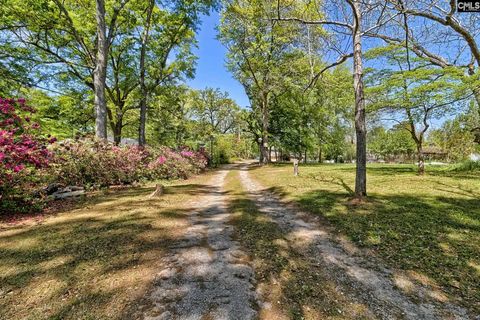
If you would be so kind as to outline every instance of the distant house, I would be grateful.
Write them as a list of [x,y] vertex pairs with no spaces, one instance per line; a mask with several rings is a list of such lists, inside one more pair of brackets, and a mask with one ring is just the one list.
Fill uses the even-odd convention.
[[448,154],[440,148],[439,148],[435,146],[428,146],[424,148],[423,149],[423,154],[427,160],[442,160],[446,158]]
[[[137,139],[129,138],[122,138],[120,142],[120,145],[139,145],[139,144]],[[114,138],[110,136],[106,139],[108,139],[108,141],[113,143],[114,142]]]

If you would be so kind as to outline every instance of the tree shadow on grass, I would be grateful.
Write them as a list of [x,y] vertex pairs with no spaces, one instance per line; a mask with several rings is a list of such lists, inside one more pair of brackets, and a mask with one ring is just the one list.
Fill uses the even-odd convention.
[[480,247],[478,240],[480,236],[480,198],[464,199],[449,197],[427,197],[408,195],[371,195],[367,203],[352,205],[348,202],[348,194],[321,190],[315,190],[298,196],[295,200],[306,210],[324,216],[340,231],[345,234],[357,244],[375,250],[392,268],[417,271],[427,276],[458,300],[466,307],[477,312],[480,311]]
[[[260,318],[278,318],[280,314],[293,319],[316,319],[332,317],[352,318],[361,319],[367,319],[372,314],[368,306],[359,302],[352,303],[339,289],[337,283],[331,278],[329,273],[320,266],[291,249],[287,240],[288,232],[282,228],[265,214],[260,211],[265,208],[257,208],[253,199],[259,195],[233,191],[228,206],[230,211],[235,214],[232,222],[235,226],[237,238],[247,250],[253,259],[256,277],[262,293],[262,298],[271,303],[269,308],[261,310]],[[286,195],[282,188],[271,188],[261,193],[274,193],[278,195]]]
[[[47,304],[49,311],[39,317],[68,318],[79,318],[104,314],[111,303],[119,303],[118,296],[125,298],[125,292],[133,292],[135,285],[130,282],[136,277],[145,277],[140,271],[144,266],[149,267],[157,262],[158,258],[176,239],[186,215],[195,209],[184,202],[185,196],[189,197],[211,192],[219,192],[201,184],[187,184],[167,187],[165,197],[148,199],[154,188],[139,188],[120,190],[88,198],[80,202],[76,208],[45,220],[35,225],[23,226],[8,226],[0,232],[0,306],[0,316],[11,319],[28,317]],[[30,307],[13,307],[23,300],[30,301]],[[127,286],[122,289],[122,282]],[[43,282],[47,288],[41,287]],[[106,281],[106,285],[99,284]]]

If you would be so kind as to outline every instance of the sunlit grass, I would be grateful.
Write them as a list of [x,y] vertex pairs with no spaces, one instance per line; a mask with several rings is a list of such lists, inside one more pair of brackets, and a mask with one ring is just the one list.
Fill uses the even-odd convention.
[[429,279],[433,285],[440,286],[452,299],[456,299],[475,312],[480,311],[480,278],[477,273],[480,263],[480,172],[454,172],[441,167],[429,167],[425,176],[417,176],[413,165],[368,165],[368,185],[369,201],[359,205],[350,203],[354,187],[355,165],[305,165],[300,167],[300,177],[294,177],[292,165],[274,165],[255,169],[253,176],[286,199],[294,201],[308,211],[325,216],[338,231],[345,234],[353,241],[376,252],[392,268],[414,271]]
[[77,208],[48,217],[40,223],[35,222],[15,225],[0,224],[0,319],[127,319],[136,301],[143,297],[158,270],[158,262],[164,254],[169,242],[181,235],[186,225],[185,213],[191,210],[188,203],[205,190],[202,184],[210,177],[206,175],[189,180],[169,183],[165,195],[160,198],[148,199],[153,187],[144,187],[110,192],[78,204]]

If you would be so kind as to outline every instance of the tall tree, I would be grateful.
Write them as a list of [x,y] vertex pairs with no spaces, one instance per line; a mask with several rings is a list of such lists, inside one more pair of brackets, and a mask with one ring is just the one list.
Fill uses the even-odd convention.
[[225,134],[234,130],[238,120],[240,107],[233,100],[229,98],[227,92],[221,92],[219,89],[207,88],[206,89],[195,92],[192,98],[193,100],[192,104],[193,110],[200,121],[206,124],[210,131],[221,134]]
[[463,72],[457,68],[453,67],[446,69],[431,66],[423,59],[409,60],[405,50],[397,46],[389,46],[381,48],[372,49],[368,54],[368,58],[383,57],[383,68],[373,73],[370,77],[372,86],[369,90],[369,100],[371,110],[380,110],[389,115],[389,120],[404,124],[403,128],[409,132],[416,146],[418,166],[418,173],[423,175],[425,171],[424,162],[424,153],[423,149],[427,131],[431,126],[431,120],[445,116],[456,108],[460,108],[462,103],[473,95],[467,92],[469,86],[464,86],[462,81]]
[[[386,10],[377,10],[385,7],[385,3],[381,1],[366,2],[359,0],[340,0],[328,2],[324,5],[318,1],[310,1],[302,8],[297,8],[291,4],[282,8],[278,8],[276,20],[280,21],[300,23],[307,26],[312,25],[322,26],[332,37],[326,41],[328,46],[338,52],[342,42],[352,43],[352,50],[341,54],[336,61],[318,72],[314,79],[316,79],[325,71],[344,62],[349,58],[353,56],[353,87],[355,95],[355,118],[356,146],[356,164],[355,197],[360,198],[367,196],[366,155],[366,130],[365,107],[363,76],[363,63],[362,40],[365,30],[369,30],[372,34],[391,19],[384,14]],[[340,42],[334,40],[340,38]]]
[[[107,117],[105,91],[105,82],[109,49],[116,35],[118,27],[118,17],[123,11],[129,0],[124,0],[110,4],[106,7],[104,0],[81,2],[67,0],[63,1],[55,0],[51,3],[45,0],[20,2],[8,0],[1,12],[1,19],[6,22],[0,33],[1,40],[9,43],[11,47],[1,47],[2,54],[11,58],[24,61],[25,63],[34,62],[30,74],[38,80],[32,81],[27,85],[35,85],[51,90],[52,83],[68,82],[70,87],[85,86],[94,92],[94,100],[96,112],[96,122],[95,129],[97,137],[105,140]],[[85,21],[95,21],[95,23],[85,23]]]
[[[140,146],[146,144],[146,122],[149,97],[166,81],[170,81],[182,72],[191,78],[194,72],[194,60],[189,48],[194,42],[194,36],[201,22],[201,15],[209,14],[210,10],[215,10],[218,4],[218,0],[201,0],[197,1],[181,0],[175,0],[168,2],[157,2],[149,0],[145,22],[140,42],[140,86],[141,94],[139,106],[140,110],[140,118],[138,132],[138,138]],[[171,63],[172,56],[180,61]],[[159,21],[164,21],[162,25],[155,24]],[[155,37],[154,41],[148,40]],[[146,60],[150,57],[150,61]]]
[[219,38],[228,49],[228,61],[227,66],[243,86],[250,101],[251,107],[261,130],[258,140],[262,162],[269,162],[269,131],[270,115],[272,104],[272,97],[276,92],[280,92],[285,80],[293,70],[287,66],[290,61],[286,58],[292,50],[291,44],[295,38],[294,26],[283,26],[273,19],[276,13],[277,2],[272,0],[267,1],[259,0],[252,1],[240,0],[226,1],[221,20]]
[[[477,111],[480,115],[480,40],[476,31],[480,22],[480,15],[457,13],[457,0],[446,1],[440,0],[418,0],[414,1],[394,0],[388,0],[389,8],[399,13],[397,19],[391,21],[390,26],[381,32],[372,33],[367,31],[365,36],[379,38],[390,44],[402,45],[414,55],[427,60],[433,65],[443,68],[449,68],[455,66],[466,70],[465,84],[469,85],[477,106]],[[480,141],[480,124],[471,130],[475,133],[475,140]]]
[[95,95],[94,99],[96,119],[95,124],[95,131],[97,138],[107,140],[107,110],[105,94],[106,73],[107,65],[108,48],[106,28],[105,17],[105,5],[104,0],[96,0],[96,15],[97,29],[96,36],[97,40],[96,47],[97,49],[95,63],[95,68],[93,72],[93,83]]
[[145,125],[146,127],[147,102],[147,98],[148,92],[145,78],[146,76],[145,62],[147,51],[147,44],[150,31],[150,27],[152,15],[153,9],[154,11],[155,1],[153,0],[148,0],[148,6],[146,12],[146,19],[144,28],[143,33],[141,38],[140,61],[140,88],[141,92],[140,103],[139,135],[138,141],[140,146],[146,145]]

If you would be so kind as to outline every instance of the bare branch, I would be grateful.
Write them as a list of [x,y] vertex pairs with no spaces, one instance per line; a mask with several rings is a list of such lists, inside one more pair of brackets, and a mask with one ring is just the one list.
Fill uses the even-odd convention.
[[336,66],[340,65],[350,58],[353,57],[353,53],[349,53],[340,57],[333,63],[321,69],[312,79],[308,85],[304,90],[304,92],[314,85],[315,85],[321,75],[326,71]]

